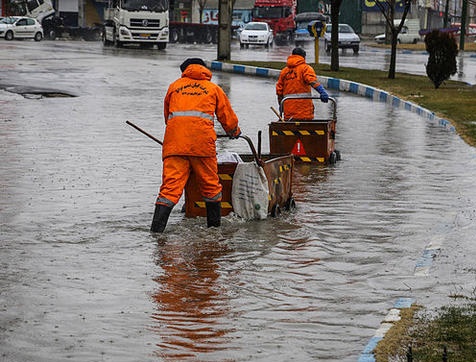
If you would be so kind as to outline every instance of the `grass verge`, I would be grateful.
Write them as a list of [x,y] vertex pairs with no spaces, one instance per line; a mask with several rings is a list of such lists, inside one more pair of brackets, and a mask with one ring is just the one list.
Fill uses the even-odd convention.
[[445,361],[476,361],[476,306],[474,299],[462,304],[445,306],[432,313],[425,311],[420,307],[416,306],[401,311],[401,318],[387,333],[374,350],[375,361],[380,362],[412,360],[422,362]]
[[[472,86],[463,82],[453,81],[446,81],[436,90],[428,77],[403,73],[397,73],[395,79],[389,79],[387,71],[372,70],[344,67],[340,67],[340,72],[330,71],[330,65],[320,65],[311,64],[318,75],[348,80],[372,86],[386,91],[402,99],[410,101],[423,107],[433,112],[439,117],[447,119],[455,128],[464,141],[470,145],[476,148],[476,86]],[[282,69],[286,62],[239,61],[231,61],[231,63],[276,69]]]

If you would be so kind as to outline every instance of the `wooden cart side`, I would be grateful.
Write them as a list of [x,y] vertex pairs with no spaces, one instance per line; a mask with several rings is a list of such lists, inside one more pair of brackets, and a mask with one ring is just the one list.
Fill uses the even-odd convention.
[[294,165],[294,157],[288,154],[288,155],[277,157],[265,161],[263,167],[268,181],[269,191],[269,198],[268,211],[272,216],[276,216],[279,214],[279,210],[287,209],[292,198],[292,173]]
[[269,124],[270,153],[275,154],[293,154],[297,162],[309,162],[326,163],[335,149],[335,136],[336,122],[334,119],[326,120],[273,122]]
[[[262,155],[263,165],[263,169],[267,178],[269,190],[268,214],[275,216],[276,210],[280,210],[287,209],[292,198],[292,175],[294,164],[294,157],[290,154],[286,155],[278,155],[274,156],[268,155]],[[185,216],[188,217],[206,216],[206,212],[205,203],[199,191],[198,182],[196,177],[192,172],[185,188]],[[232,184],[234,175],[237,165],[236,163],[218,163],[219,180],[223,187],[222,192],[221,211],[222,217],[227,215],[233,210],[232,201]],[[239,155],[245,161],[254,159],[254,155]]]
[[[199,189],[198,182],[196,175],[192,172],[186,185],[185,190],[185,217],[198,217],[196,216],[206,217],[206,212],[205,203]],[[218,163],[218,175],[222,188],[221,215],[226,216],[233,210],[231,201],[232,185],[233,176],[237,165],[236,163]]]

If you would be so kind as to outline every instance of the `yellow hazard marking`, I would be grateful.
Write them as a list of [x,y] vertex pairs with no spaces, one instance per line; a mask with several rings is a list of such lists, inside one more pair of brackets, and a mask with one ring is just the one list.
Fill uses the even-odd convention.
[[307,136],[318,135],[320,136],[325,135],[325,130],[294,130],[296,131],[288,130],[282,130],[280,131],[272,131],[272,136],[300,136],[298,135]]
[[325,158],[319,157],[314,158],[306,157],[295,156],[297,159],[303,162],[310,162],[316,161],[318,162],[323,163],[325,162]]
[[284,164],[279,166],[279,170],[281,173],[290,169],[292,167],[288,164]]
[[232,207],[231,203],[227,202],[221,202],[221,206],[222,208],[226,208],[231,209]]
[[233,179],[232,175],[226,174],[219,174],[219,178],[222,180],[227,181],[229,181]]
[[[203,201],[197,201],[194,203],[195,207],[202,208],[206,208],[206,203]],[[231,203],[224,201],[221,202],[221,207],[224,208],[231,209],[232,207]]]

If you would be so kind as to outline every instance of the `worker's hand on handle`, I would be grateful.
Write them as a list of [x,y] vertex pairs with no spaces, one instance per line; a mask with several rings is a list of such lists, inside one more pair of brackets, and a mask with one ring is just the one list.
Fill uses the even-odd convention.
[[329,95],[328,94],[322,85],[320,85],[316,88],[315,88],[316,90],[320,95],[321,102],[326,103],[327,103],[329,99]]
[[230,139],[238,139],[240,137],[241,133],[241,131],[239,127],[234,128],[236,129],[230,131],[227,135],[228,135]]

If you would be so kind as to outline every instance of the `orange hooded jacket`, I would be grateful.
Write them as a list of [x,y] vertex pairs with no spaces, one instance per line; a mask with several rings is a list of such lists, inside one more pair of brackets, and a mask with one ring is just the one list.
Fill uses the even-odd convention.
[[[305,62],[305,58],[299,55],[290,55],[287,60],[287,66],[281,70],[276,86],[276,92],[279,102],[284,96],[291,95],[311,95],[311,87],[315,88],[320,85],[315,72],[313,68]],[[311,98],[302,100],[288,100],[283,104],[284,110],[284,119],[314,119],[314,106]]]
[[164,136],[162,158],[170,156],[216,157],[216,134],[214,128],[214,114],[228,135],[234,135],[239,134],[238,119],[232,108],[228,98],[222,89],[211,81],[212,74],[210,70],[200,64],[191,64],[184,71],[181,77],[169,86],[164,102],[164,115],[167,126]]

